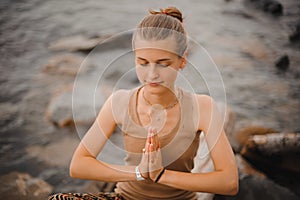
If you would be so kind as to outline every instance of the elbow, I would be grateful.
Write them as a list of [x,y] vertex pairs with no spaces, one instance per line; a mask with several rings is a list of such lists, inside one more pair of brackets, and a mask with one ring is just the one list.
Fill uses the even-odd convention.
[[70,164],[69,169],[69,173],[70,177],[75,178],[80,178],[78,171],[80,171],[76,168],[78,168],[74,159],[75,158],[73,158]]
[[233,196],[237,194],[239,190],[239,182],[238,175],[237,175],[233,177],[228,182],[226,194],[227,195]]
[[69,173],[70,177],[75,178],[76,178],[76,172],[75,168],[72,163],[72,161],[69,168]]
[[236,165],[233,166],[227,170],[226,171],[227,173],[226,177],[227,183],[225,189],[226,187],[225,195],[233,196],[238,194],[239,188],[239,175],[238,170]]
[[76,178],[76,171],[74,170],[74,166],[73,168],[71,164],[69,168],[69,173],[70,177],[75,178]]
[[227,193],[228,191],[227,195],[233,196],[237,194],[239,189],[238,179],[237,181],[233,181],[233,182],[229,184],[228,190]]

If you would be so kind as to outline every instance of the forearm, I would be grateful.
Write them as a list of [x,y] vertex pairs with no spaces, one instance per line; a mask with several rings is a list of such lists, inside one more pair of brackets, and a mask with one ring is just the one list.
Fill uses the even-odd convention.
[[82,157],[79,159],[73,159],[70,165],[70,176],[74,178],[77,178],[91,180],[96,180],[110,182],[132,181],[136,180],[135,170],[135,166],[130,166],[112,165],[102,162],[92,157],[91,157],[85,156],[87,157]]
[[159,183],[180,189],[185,190],[197,192],[203,192],[219,194],[232,195],[236,195],[238,188],[238,180],[237,176],[231,176],[231,177],[224,172],[220,171],[211,172],[207,173],[188,173],[169,170],[166,170],[159,182]]

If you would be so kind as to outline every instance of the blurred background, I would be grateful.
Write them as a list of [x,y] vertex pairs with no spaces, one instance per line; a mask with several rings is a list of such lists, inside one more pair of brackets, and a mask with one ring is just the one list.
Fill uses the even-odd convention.
[[[109,1],[51,0],[47,1],[37,0],[0,0],[0,7],[0,129],[0,199],[44,199],[50,194],[58,192],[85,192],[112,191],[115,183],[107,183],[74,179],[69,177],[68,167],[72,154],[79,142],[82,135],[91,124],[106,97],[113,91],[117,82],[126,71],[120,65],[133,66],[131,51],[131,31],[147,13],[149,8],[157,9],[172,6],[178,7],[183,13],[185,26],[189,36],[205,48],[217,66],[224,84],[227,102],[225,129],[236,156],[240,174],[240,191],[236,197],[228,197],[216,195],[214,199],[299,199],[300,195],[300,153],[300,99],[300,2],[296,0],[249,0],[157,1],[119,0]],[[120,130],[116,130],[101,157],[109,162],[122,163],[122,153],[113,153],[113,146],[122,147]],[[135,87],[138,83],[136,77],[129,73],[125,83],[117,83],[125,87]],[[80,89],[76,96],[76,114],[72,110],[72,91],[76,79]],[[120,61],[112,63],[115,67],[105,70],[106,65],[117,57]],[[88,97],[92,90],[95,96],[92,102]],[[96,47],[99,43],[103,42],[100,48]],[[192,46],[189,53],[193,54]],[[188,71],[182,71],[188,76]]]

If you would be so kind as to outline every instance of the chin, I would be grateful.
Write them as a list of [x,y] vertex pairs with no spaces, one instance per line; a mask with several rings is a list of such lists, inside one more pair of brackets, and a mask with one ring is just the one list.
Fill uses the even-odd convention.
[[170,91],[170,88],[162,84],[146,84],[145,86],[147,90],[148,91],[152,93],[156,93],[156,94],[160,93],[164,93],[165,92]]

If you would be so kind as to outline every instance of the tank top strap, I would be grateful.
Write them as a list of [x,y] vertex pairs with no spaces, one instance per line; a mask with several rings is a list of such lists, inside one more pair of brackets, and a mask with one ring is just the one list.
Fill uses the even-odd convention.
[[182,119],[183,119],[182,123],[186,130],[187,128],[188,132],[197,132],[198,130],[199,112],[199,106],[197,100],[196,95],[187,91],[183,90],[181,90],[182,95],[181,106],[182,114],[183,112]]
[[141,86],[131,90],[128,104],[128,108],[126,114],[127,115],[125,120],[124,121],[123,128],[122,130],[124,134],[128,134],[133,137],[140,138],[147,138],[147,130],[146,128],[141,126],[138,122],[139,121],[135,112],[136,112],[137,100],[138,91],[143,87]]

